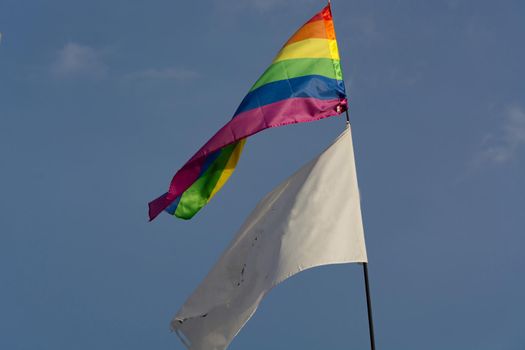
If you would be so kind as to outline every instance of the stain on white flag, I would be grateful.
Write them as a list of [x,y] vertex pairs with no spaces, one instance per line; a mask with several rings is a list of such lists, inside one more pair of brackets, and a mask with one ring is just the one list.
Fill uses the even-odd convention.
[[320,155],[311,161],[267,195],[249,216],[234,239],[204,280],[184,304],[171,323],[172,328],[189,350],[224,350],[256,310],[261,300],[270,289],[291,276],[306,269],[322,265],[346,263],[367,262],[359,196],[350,128],[348,128]]

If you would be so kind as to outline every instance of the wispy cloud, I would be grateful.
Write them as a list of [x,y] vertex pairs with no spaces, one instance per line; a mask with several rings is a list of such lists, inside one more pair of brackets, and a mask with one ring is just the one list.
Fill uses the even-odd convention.
[[246,3],[256,8],[257,10],[266,11],[270,10],[278,5],[279,3],[281,4],[284,2],[281,0],[248,0],[250,1],[246,1]]
[[224,0],[214,0],[216,7],[220,9],[229,12],[236,12],[251,8],[263,12],[265,12],[278,9],[282,9],[284,5],[298,3],[296,4],[312,2],[315,0],[296,0],[292,1],[280,0],[253,0],[233,1],[235,2]]
[[355,33],[353,39],[354,41],[358,40],[362,43],[370,43],[375,42],[379,40],[383,37],[378,28],[377,22],[375,18],[371,15],[352,15],[349,21],[352,33]]
[[108,73],[108,66],[103,62],[102,57],[103,56],[101,51],[89,46],[71,42],[66,44],[63,48],[59,50],[53,63],[51,68],[54,75],[60,78],[72,78],[79,77],[99,79],[106,77]]
[[487,161],[496,164],[501,164],[509,162],[515,159],[519,151],[525,144],[525,110],[519,106],[515,105],[506,108],[503,118],[502,126],[497,133],[494,133],[487,136],[484,143],[484,148],[479,157],[481,161]]
[[135,72],[130,73],[125,76],[126,79],[137,80],[192,80],[197,78],[201,75],[195,71],[189,69],[183,68],[169,67],[161,69],[151,68]]

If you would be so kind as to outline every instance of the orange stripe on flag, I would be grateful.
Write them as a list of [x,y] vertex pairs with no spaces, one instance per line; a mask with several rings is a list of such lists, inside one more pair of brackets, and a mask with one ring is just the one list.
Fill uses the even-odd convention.
[[318,21],[310,22],[306,24],[297,31],[287,42],[285,46],[289,44],[307,39],[313,38],[317,38],[335,40],[335,33],[333,29],[333,24],[331,27],[331,31],[326,31],[329,27],[323,19]]

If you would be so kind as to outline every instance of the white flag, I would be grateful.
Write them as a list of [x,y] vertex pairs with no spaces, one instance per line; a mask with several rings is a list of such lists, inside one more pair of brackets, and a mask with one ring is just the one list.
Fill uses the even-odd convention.
[[348,127],[327,150],[304,166],[265,197],[247,219],[234,239],[204,280],[185,303],[170,324],[189,350],[224,350],[256,310],[262,299],[268,291],[282,281],[303,270],[321,265],[360,262],[367,262],[351,134]]

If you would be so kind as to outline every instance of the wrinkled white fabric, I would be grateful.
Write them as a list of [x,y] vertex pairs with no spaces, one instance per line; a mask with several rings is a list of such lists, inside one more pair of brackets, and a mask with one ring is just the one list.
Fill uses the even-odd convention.
[[321,265],[358,262],[367,262],[351,134],[348,127],[327,150],[304,166],[265,197],[247,219],[234,239],[204,280],[184,304],[172,322],[172,328],[190,350],[224,350],[256,310],[261,300],[270,289],[287,278],[303,270]]

